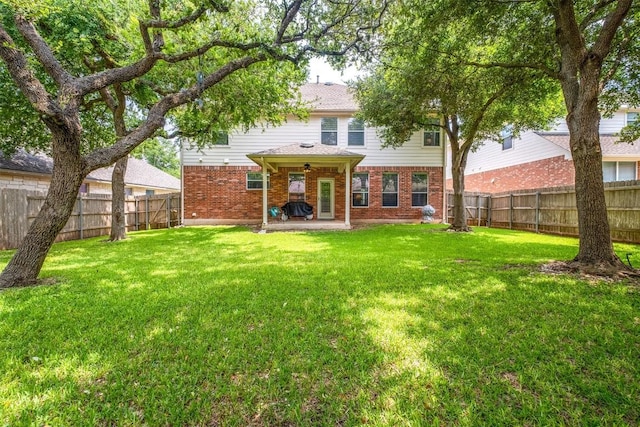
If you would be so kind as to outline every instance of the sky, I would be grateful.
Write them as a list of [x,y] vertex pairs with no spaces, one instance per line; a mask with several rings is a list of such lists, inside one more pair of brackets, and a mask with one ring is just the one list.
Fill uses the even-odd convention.
[[315,83],[318,75],[321,83],[331,82],[334,83],[346,84],[347,80],[353,79],[359,74],[357,69],[350,67],[343,72],[335,70],[323,59],[319,58],[313,58],[310,62],[309,82]]

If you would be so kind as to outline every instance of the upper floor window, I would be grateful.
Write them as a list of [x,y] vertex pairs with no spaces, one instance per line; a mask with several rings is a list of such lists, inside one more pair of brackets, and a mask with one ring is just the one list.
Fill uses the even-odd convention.
[[635,180],[636,178],[637,165],[636,162],[620,162],[610,161],[608,162],[603,162],[603,178],[604,182]]
[[369,206],[369,173],[354,173],[352,177],[352,205],[355,207],[365,207]]
[[217,137],[214,143],[214,145],[229,145],[229,140],[228,133],[224,132],[220,132]]
[[348,146],[364,146],[364,121],[354,118],[350,118],[348,124]]
[[627,112],[626,115],[626,119],[627,125],[629,125],[633,124],[638,120],[638,116],[640,113],[636,112]]
[[150,189],[146,189],[145,191],[145,195],[147,196],[151,196],[155,195],[155,190]]
[[[247,172],[246,179],[246,186],[247,190],[255,190],[262,189],[263,187],[262,172]],[[270,189],[270,174],[267,174],[267,188]]]
[[502,141],[502,150],[508,150],[513,148],[513,140],[512,129],[510,126],[506,126],[501,133]]
[[82,183],[79,189],[79,194],[88,194],[89,192],[89,184],[87,183]]
[[337,145],[338,129],[338,117],[326,117],[321,119],[321,143],[325,145]]
[[440,123],[438,119],[430,120],[430,125],[425,128],[423,138],[423,146],[427,147],[428,146],[432,147],[435,146],[440,146],[440,130],[439,123]]
[[398,207],[398,173],[383,173],[382,178],[382,207]]

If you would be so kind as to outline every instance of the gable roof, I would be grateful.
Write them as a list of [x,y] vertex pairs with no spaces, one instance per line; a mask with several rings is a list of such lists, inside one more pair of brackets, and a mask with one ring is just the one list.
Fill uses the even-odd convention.
[[353,112],[358,110],[358,106],[353,97],[348,87],[344,85],[329,83],[309,83],[300,87],[300,91],[303,101],[310,103],[314,111]]
[[[143,160],[129,157],[125,178],[125,184],[146,187],[171,189],[180,191],[180,180],[153,166]],[[88,174],[87,180],[110,182],[114,167],[113,165],[106,168],[102,168],[95,170]]]
[[[637,140],[632,143],[619,143],[619,136],[608,134],[600,134],[600,143],[603,156],[636,156],[640,157],[640,140]],[[536,134],[558,146],[570,152],[569,137],[569,133],[556,133],[536,132]]]
[[[180,180],[153,166],[142,160],[133,158],[129,158],[128,165],[125,177],[125,184],[145,187],[158,188],[163,188],[180,191]],[[0,170],[4,170],[27,173],[34,173],[46,175],[52,175],[53,161],[50,157],[40,154],[30,154],[23,150],[19,150],[10,157],[5,157],[0,151]],[[89,181],[97,181],[110,182],[113,170],[113,166],[92,171],[86,178]]]

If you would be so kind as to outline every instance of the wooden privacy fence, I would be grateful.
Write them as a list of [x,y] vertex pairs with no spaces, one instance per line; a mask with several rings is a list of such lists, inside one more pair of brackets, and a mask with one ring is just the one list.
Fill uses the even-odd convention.
[[[578,225],[574,186],[515,191],[507,193],[488,194],[484,193],[465,193],[465,201],[469,225],[485,225],[490,227],[532,231],[551,234],[578,236]],[[605,196],[612,239],[615,241],[640,243],[640,180],[605,183]],[[448,221],[452,221],[453,194],[448,192]]]
[[[30,224],[38,213],[44,202],[45,194],[40,192],[12,189],[0,189],[0,250],[16,248],[26,233]],[[127,231],[132,231],[161,228],[170,228],[180,224],[181,198],[179,193],[161,194],[163,195],[127,197],[125,201],[125,219]],[[75,240],[109,234],[111,225],[111,194],[89,194],[78,197],[69,220],[55,241]]]

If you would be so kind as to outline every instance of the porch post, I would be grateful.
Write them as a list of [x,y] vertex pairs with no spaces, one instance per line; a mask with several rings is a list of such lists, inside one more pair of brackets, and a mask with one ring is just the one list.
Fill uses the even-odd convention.
[[350,226],[350,214],[351,184],[351,169],[350,171],[351,166],[350,162],[346,162],[345,167],[345,226]]
[[263,213],[262,228],[266,228],[268,221],[268,186],[266,161],[262,157],[262,195]]

